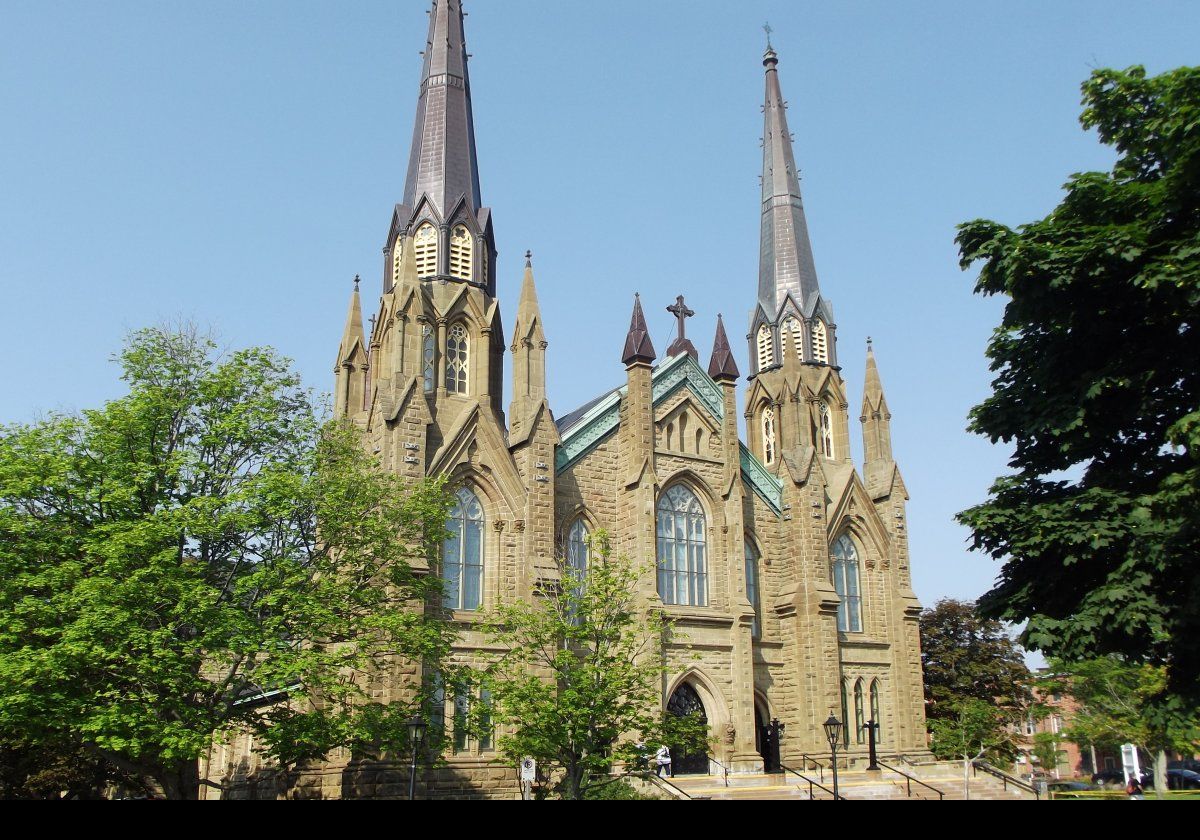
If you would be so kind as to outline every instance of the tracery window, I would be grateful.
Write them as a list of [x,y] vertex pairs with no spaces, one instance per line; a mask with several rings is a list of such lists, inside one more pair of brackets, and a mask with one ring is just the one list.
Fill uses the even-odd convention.
[[682,485],[675,485],[662,494],[657,507],[657,535],[658,591],[664,603],[670,605],[707,606],[706,518],[703,509],[694,493]]
[[761,639],[762,624],[761,619],[761,601],[758,566],[759,556],[755,546],[749,539],[744,542],[745,574],[747,597],[754,610],[755,617],[752,626],[752,639]]
[[768,407],[764,411],[762,417],[762,426],[764,463],[767,467],[775,464],[776,456],[777,442],[775,424],[775,415],[772,408]]
[[774,364],[773,344],[771,330],[769,325],[763,324],[758,331],[757,342],[758,370],[761,371],[771,368]]
[[586,577],[589,559],[588,530],[585,520],[580,516],[573,523],[568,533],[567,544],[567,565],[570,571],[577,581],[581,581]]
[[838,631],[857,633],[862,632],[860,581],[859,576],[859,560],[854,543],[848,535],[842,535],[834,544],[832,552],[832,572],[834,587],[840,599],[838,610]]
[[414,253],[418,277],[424,278],[436,276],[438,272],[438,232],[432,224],[426,223],[419,227],[413,238],[414,242]]
[[836,457],[835,453],[833,423],[832,418],[832,412],[827,402],[821,401],[819,405],[820,432],[821,448],[823,454],[830,458]]
[[465,226],[459,225],[452,230],[450,241],[450,274],[454,277],[466,281],[472,280],[474,242],[471,233]]
[[811,323],[811,330],[814,361],[820,364],[829,364],[829,351],[828,332],[825,323],[819,318],[815,318]]
[[783,324],[783,329],[790,333],[793,347],[797,357],[800,361],[804,360],[803,330],[800,321],[794,317],[788,317]]
[[466,487],[457,492],[455,506],[452,511],[447,526],[449,533],[443,548],[444,606],[449,609],[468,611],[478,611],[482,601],[484,534],[484,516],[482,507],[476,495]]
[[436,343],[432,327],[426,323],[422,330],[422,365],[424,385],[425,394],[433,393],[435,389],[435,377]]
[[449,394],[468,394],[469,338],[465,326],[460,323],[450,328],[447,337],[445,360],[446,372],[446,389]]

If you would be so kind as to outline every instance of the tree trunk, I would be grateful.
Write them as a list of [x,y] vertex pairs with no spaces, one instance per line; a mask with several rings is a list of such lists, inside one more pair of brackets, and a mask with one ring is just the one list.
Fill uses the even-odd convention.
[[161,787],[166,800],[174,800],[193,801],[199,799],[200,779],[198,760],[178,762],[180,763],[163,769],[154,777]]
[[1168,759],[1165,751],[1159,750],[1155,756],[1154,769],[1154,781],[1156,798],[1161,799],[1165,796],[1167,789],[1167,767]]
[[970,759],[966,756],[964,756],[964,796],[966,800],[970,801],[970,789],[969,785],[970,773]]

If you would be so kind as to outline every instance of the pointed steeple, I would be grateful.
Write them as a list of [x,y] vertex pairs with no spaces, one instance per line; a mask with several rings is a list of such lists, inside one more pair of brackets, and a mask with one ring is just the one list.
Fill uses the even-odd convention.
[[773,318],[790,294],[802,309],[806,309],[815,295],[819,294],[818,282],[800,189],[799,179],[778,72],[778,56],[769,44],[763,62],[766,70],[765,126],[763,140],[762,218],[759,289],[759,302],[766,313]]
[[546,398],[546,351],[548,347],[543,328],[533,271],[531,252],[527,252],[525,271],[517,314],[512,347],[513,359],[513,399],[510,407],[509,416],[513,437],[524,430],[532,412],[536,410]]
[[876,461],[890,461],[893,459],[890,432],[891,415],[886,402],[873,348],[873,343],[868,339],[868,348],[863,403],[861,419],[863,426],[865,462],[869,464]]
[[363,322],[359,287],[361,280],[356,276],[354,283],[354,287],[351,297],[343,334],[339,347],[337,363],[339,367],[352,362],[357,348],[365,350],[366,340]]
[[403,204],[412,211],[423,196],[428,196],[443,219],[454,210],[461,198],[465,196],[471,211],[476,214],[482,209],[463,18],[462,0],[434,0],[429,16],[429,29]]
[[740,377],[740,373],[730,347],[724,326],[722,316],[718,314],[718,321],[713,351],[708,370],[709,376],[716,381],[727,381],[736,382]]
[[359,289],[360,278],[356,277],[343,334],[339,347],[335,371],[336,378],[335,393],[335,416],[339,418],[352,417],[360,412],[364,407],[369,367],[369,358],[363,322]]
[[635,295],[635,303],[630,328],[625,345],[622,361],[627,366],[640,362],[648,364],[652,364],[657,357],[651,341],[640,301],[640,295]]

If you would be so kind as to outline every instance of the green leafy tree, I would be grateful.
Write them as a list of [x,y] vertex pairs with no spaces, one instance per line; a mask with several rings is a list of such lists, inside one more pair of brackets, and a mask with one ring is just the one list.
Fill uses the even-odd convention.
[[418,604],[438,602],[438,581],[419,572],[443,540],[449,497],[438,483],[408,485],[377,470],[352,429],[323,425],[289,363],[267,349],[249,349],[218,358],[213,344],[190,329],[150,329],[133,334],[119,358],[130,393],[103,408],[4,429],[0,435],[0,673],[0,740],[42,747],[66,744],[131,776],[150,778],[170,798],[196,798],[200,782],[198,761],[224,734],[249,728],[267,753],[285,766],[322,756],[336,746],[403,749],[404,721],[424,700],[385,706],[371,702],[371,678],[396,657],[437,663],[446,655],[452,631]]
[[1155,701],[1167,689],[1166,669],[1162,666],[1134,663],[1116,655],[1075,662],[1051,661],[1051,675],[1044,683],[1046,688],[1072,698],[1076,706],[1065,733],[1065,738],[1082,747],[1096,747],[1115,751],[1125,744],[1134,744],[1144,752],[1155,756],[1156,789],[1164,790],[1167,751],[1190,755],[1200,749],[1200,712],[1192,708],[1191,713],[1165,716],[1154,712]]
[[958,239],[964,269],[982,262],[976,293],[1009,298],[1007,309],[987,351],[996,375],[992,396],[972,411],[970,430],[1013,446],[1012,473],[997,480],[986,502],[959,515],[973,533],[974,546],[1004,564],[996,587],[979,602],[984,614],[1026,626],[1023,644],[1069,660],[1087,660],[1109,652],[1168,667],[1173,700],[1155,701],[1162,714],[1183,714],[1200,694],[1200,474],[1200,157],[1200,68],[1183,68],[1151,78],[1136,66],[1126,71],[1097,70],[1084,85],[1082,124],[1118,153],[1112,172],[1087,172],[1071,177],[1062,203],[1044,219],[1016,228],[981,219],[961,226]]
[[1034,735],[1031,753],[1038,762],[1043,771],[1047,773],[1054,773],[1058,768],[1060,761],[1060,751],[1058,746],[1061,740],[1059,736],[1050,732],[1041,732]]
[[927,718],[931,720],[952,718],[958,715],[961,701],[974,698],[988,703],[1004,717],[996,726],[1014,724],[1026,715],[1033,701],[1032,676],[1024,662],[1021,650],[1000,622],[980,617],[973,603],[944,598],[932,608],[925,610],[919,618]]
[[519,602],[502,605],[489,618],[487,629],[493,642],[508,652],[493,663],[485,676],[495,704],[489,713],[502,730],[497,744],[510,765],[516,766],[523,757],[533,757],[555,782],[555,792],[563,799],[604,798],[614,791],[624,791],[614,770],[622,766],[626,774],[640,771],[657,744],[669,744],[690,751],[707,751],[707,726],[695,717],[677,717],[664,713],[662,702],[664,667],[663,644],[671,632],[670,623],[659,613],[650,610],[639,593],[638,579],[648,570],[636,563],[613,555],[607,535],[602,532],[592,536],[589,566],[584,577],[566,561],[559,561],[562,584],[537,596],[533,603]]
[[944,760],[961,758],[963,762],[965,796],[970,797],[970,768],[973,761],[984,759],[1003,763],[1009,761],[1015,753],[1015,740],[1011,729],[1009,716],[988,701],[972,697],[966,697],[954,702],[947,715],[928,721],[932,737],[930,747],[935,756]]

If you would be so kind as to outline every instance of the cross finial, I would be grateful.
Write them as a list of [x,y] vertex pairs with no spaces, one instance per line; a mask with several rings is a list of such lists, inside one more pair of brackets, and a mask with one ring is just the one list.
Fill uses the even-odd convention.
[[673,306],[667,307],[667,311],[676,316],[678,323],[678,340],[681,342],[686,340],[686,319],[694,316],[695,312],[691,310],[686,306],[684,296],[678,296],[677,303]]
[[768,49],[772,49],[771,35],[774,31],[768,21],[762,27],[767,36],[767,43]]
[[357,290],[361,282],[361,277],[357,274],[354,280],[355,289]]
[[873,338],[868,336],[867,340],[868,350],[873,349]]
[[526,267],[531,269],[532,265],[532,251],[528,249],[525,256],[526,258]]

